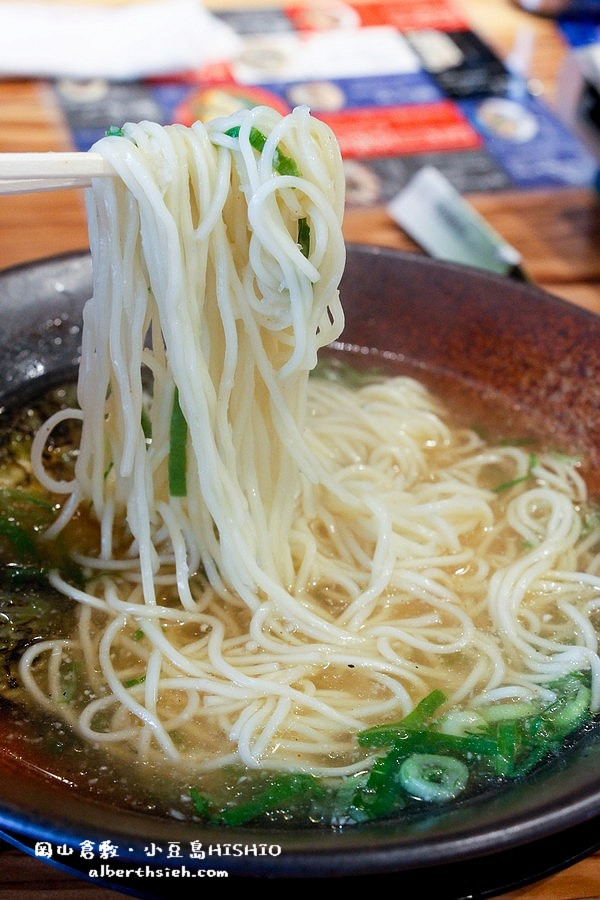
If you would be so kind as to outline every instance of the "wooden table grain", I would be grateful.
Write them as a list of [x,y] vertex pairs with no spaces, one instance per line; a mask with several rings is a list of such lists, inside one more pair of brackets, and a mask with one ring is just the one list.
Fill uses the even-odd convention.
[[[524,266],[531,280],[548,291],[600,314],[600,204],[592,187],[547,191],[515,191],[468,196],[477,210],[522,254]],[[0,268],[82,248],[88,245],[83,192],[73,190],[0,198]],[[565,54],[565,45],[552,20],[536,17],[522,11],[510,0],[455,0],[471,24],[493,48],[506,58],[522,35],[533,41],[529,74],[532,88],[551,104],[556,101],[556,78]],[[69,133],[50,87],[42,81],[0,80],[0,151],[38,151],[71,149]],[[9,845],[0,843],[0,898],[55,898],[84,897],[88,900],[110,900],[121,892],[93,886],[20,852]],[[600,851],[546,879],[502,895],[501,900],[600,900]],[[393,247],[419,252],[410,239],[393,223],[383,208],[348,210],[344,232],[348,241]],[[243,0],[217,0],[219,6],[243,6]],[[125,0],[93,0],[98,3],[121,3]],[[252,0],[255,6],[268,0]]]

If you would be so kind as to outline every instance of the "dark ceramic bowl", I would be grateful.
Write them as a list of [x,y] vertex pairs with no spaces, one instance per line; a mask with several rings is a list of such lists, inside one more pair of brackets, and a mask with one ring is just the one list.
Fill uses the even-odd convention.
[[[81,841],[109,841],[120,850],[111,868],[185,864],[190,871],[225,869],[232,878],[339,879],[393,879],[402,893],[432,890],[436,897],[487,896],[550,873],[600,846],[600,741],[592,733],[555,764],[497,794],[466,802],[455,810],[404,822],[377,823],[345,830],[216,830],[116,809],[28,771],[9,759],[0,762],[0,828],[8,839],[30,851],[39,840],[75,849],[73,855],[58,859],[83,876],[97,864],[79,858]],[[505,430],[528,428],[567,450],[581,452],[588,461],[587,475],[597,495],[600,485],[600,318],[526,285],[468,269],[379,248],[351,246],[341,291],[348,322],[343,337],[346,349],[365,365],[400,367],[419,374],[449,396],[459,397],[459,406],[472,418],[494,409]],[[72,376],[77,362],[81,306],[90,293],[91,265],[88,254],[76,254],[0,272],[0,407],[27,399],[46,386]],[[167,895],[172,884],[135,874],[106,876],[105,883],[148,897]],[[192,840],[214,849],[204,860],[190,858]],[[179,844],[182,859],[168,859],[169,844]]]

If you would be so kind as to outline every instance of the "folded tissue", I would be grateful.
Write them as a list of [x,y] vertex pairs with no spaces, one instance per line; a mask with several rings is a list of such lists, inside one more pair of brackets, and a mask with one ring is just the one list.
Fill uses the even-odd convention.
[[145,2],[105,6],[80,3],[0,2],[0,77],[16,77],[88,79],[97,78],[120,81],[178,73],[195,69],[212,62],[226,60],[235,55],[240,40],[229,26],[210,12],[197,0],[150,0]]

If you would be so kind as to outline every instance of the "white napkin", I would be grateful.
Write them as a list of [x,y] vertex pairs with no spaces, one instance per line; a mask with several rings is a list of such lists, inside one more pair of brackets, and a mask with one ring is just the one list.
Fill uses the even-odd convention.
[[70,3],[0,2],[0,76],[85,79],[129,80],[181,72],[233,56],[240,41],[231,28],[206,10],[198,0],[157,0],[122,6],[104,7]]

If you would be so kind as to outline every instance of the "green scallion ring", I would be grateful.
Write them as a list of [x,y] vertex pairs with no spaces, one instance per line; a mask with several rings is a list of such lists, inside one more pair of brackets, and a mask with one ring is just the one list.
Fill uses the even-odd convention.
[[464,790],[467,784],[469,775],[467,767],[462,761],[450,756],[414,753],[405,760],[400,767],[399,774],[402,787],[415,798],[430,802],[439,803],[454,799]]

